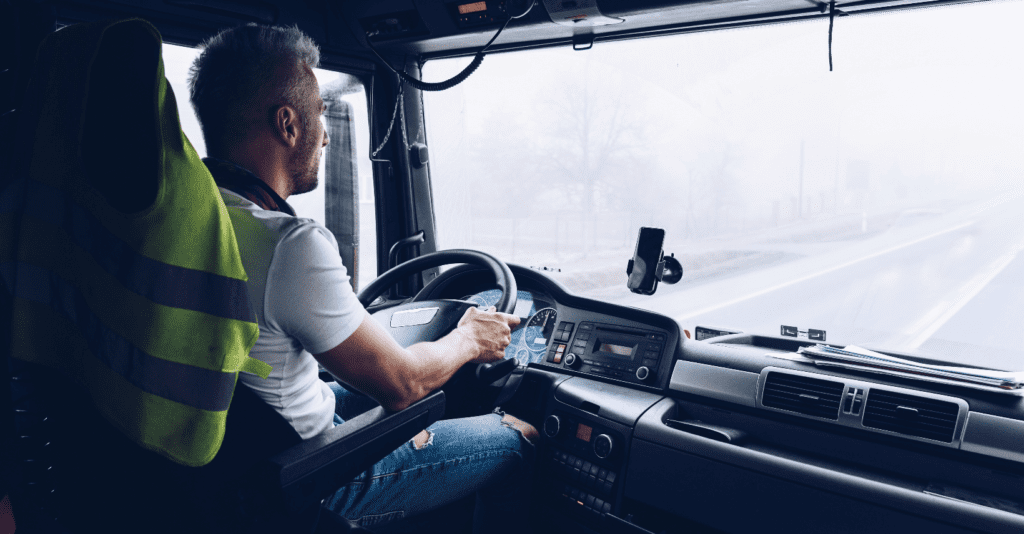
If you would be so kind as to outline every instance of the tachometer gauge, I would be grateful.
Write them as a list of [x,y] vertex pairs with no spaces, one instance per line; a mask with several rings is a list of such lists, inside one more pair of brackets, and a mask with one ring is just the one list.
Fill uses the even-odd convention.
[[548,340],[550,340],[557,322],[557,311],[553,308],[548,307],[538,311],[529,319],[526,325],[523,329],[523,339],[527,348],[531,353],[531,361],[539,361],[547,348]]

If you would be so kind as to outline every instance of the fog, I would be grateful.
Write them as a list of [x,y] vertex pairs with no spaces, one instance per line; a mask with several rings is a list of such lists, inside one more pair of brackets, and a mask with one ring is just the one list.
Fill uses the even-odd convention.
[[[599,42],[589,51],[559,49],[489,55],[474,76],[450,91],[424,94],[441,247],[482,246],[497,234],[506,234],[504,245],[489,244],[512,261],[558,262],[630,246],[640,225],[665,227],[671,239],[685,241],[758,234],[794,223],[849,218],[849,224],[820,226],[823,240],[838,232],[895,221],[907,209],[944,211],[1020,184],[1024,165],[1024,108],[1020,67],[1024,41],[1015,24],[1024,18],[1024,3],[1015,1],[837,18],[833,38],[834,72],[828,72],[828,20],[612,43]],[[423,77],[434,82],[457,73],[469,59],[428,61]]]

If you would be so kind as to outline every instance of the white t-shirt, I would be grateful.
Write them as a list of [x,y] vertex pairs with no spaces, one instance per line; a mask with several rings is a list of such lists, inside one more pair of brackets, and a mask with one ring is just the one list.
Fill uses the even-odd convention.
[[266,380],[249,373],[239,373],[239,380],[251,388],[286,419],[303,439],[308,439],[333,426],[335,399],[333,392],[318,376],[318,364],[311,354],[319,354],[337,346],[356,330],[367,313],[352,290],[349,277],[340,257],[337,243],[331,232],[311,219],[297,218],[281,212],[265,210],[229,190],[220,188],[222,195],[232,220],[248,282],[248,291],[258,319],[259,337],[250,355],[271,365],[274,369]]

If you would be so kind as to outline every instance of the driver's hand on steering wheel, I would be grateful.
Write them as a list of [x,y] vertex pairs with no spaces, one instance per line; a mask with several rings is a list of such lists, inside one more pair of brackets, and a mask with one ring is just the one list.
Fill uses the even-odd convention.
[[513,315],[497,312],[493,306],[483,310],[474,307],[468,308],[455,329],[467,338],[476,354],[470,361],[476,363],[489,363],[502,360],[505,355],[504,350],[511,342],[511,329],[520,323],[520,318]]

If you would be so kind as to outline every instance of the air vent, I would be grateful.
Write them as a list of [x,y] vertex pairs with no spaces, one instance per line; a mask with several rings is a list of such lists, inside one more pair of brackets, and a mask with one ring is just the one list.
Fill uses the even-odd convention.
[[769,372],[766,378],[762,400],[764,406],[800,413],[807,415],[834,420],[838,420],[838,416],[841,398],[844,387],[844,383],[776,372]]
[[958,404],[951,402],[875,389],[871,389],[868,394],[863,421],[863,426],[949,443],[953,441],[959,410]]

